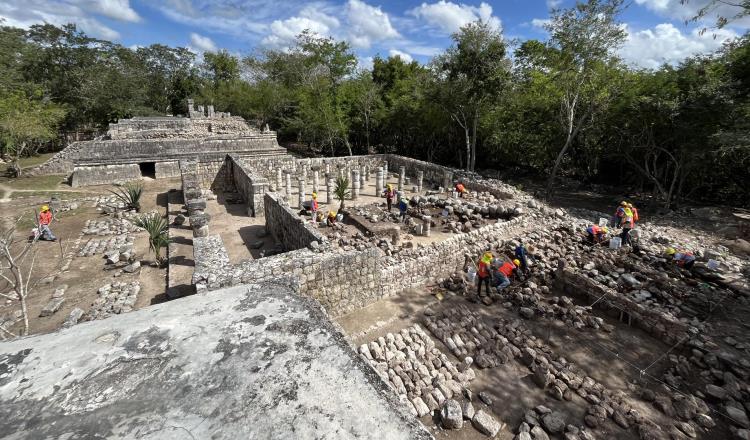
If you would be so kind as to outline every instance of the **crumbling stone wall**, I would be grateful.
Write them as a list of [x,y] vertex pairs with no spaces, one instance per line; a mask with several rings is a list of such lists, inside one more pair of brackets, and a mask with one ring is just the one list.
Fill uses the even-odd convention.
[[179,161],[167,161],[165,162],[156,162],[155,167],[155,178],[159,179],[166,178],[179,177],[180,175]]
[[232,272],[232,268],[227,251],[219,234],[210,236],[198,237],[193,238],[193,247],[195,266],[192,282],[196,287],[197,292],[208,290],[214,290],[235,283],[230,283],[231,279],[226,276]]
[[225,162],[225,166],[232,178],[234,186],[246,202],[249,216],[264,216],[264,196],[268,187],[268,181],[250,169],[236,156],[228,155]]
[[[566,267],[558,271],[557,277],[567,295],[576,296],[585,295],[590,302],[598,301],[597,306],[605,310],[611,309],[612,313],[619,315],[620,310],[627,310],[630,316],[630,324],[638,327],[669,344],[673,344],[686,339],[689,326],[673,316],[668,315],[661,311],[649,308],[614,290],[586,276]],[[610,302],[614,307],[608,306]],[[607,301],[602,301],[602,297]]]
[[190,224],[193,230],[193,237],[207,237],[209,232],[208,225],[210,219],[209,214],[205,213],[207,205],[203,193],[201,181],[198,175],[198,162],[195,160],[184,160],[179,163],[182,181],[183,199],[188,212]]
[[71,186],[76,187],[117,182],[125,182],[140,179],[142,176],[138,164],[120,164],[118,165],[92,166],[76,166],[71,177]]
[[281,243],[286,250],[294,250],[304,248],[310,245],[314,242],[318,244],[326,243],[327,238],[321,234],[294,211],[288,205],[277,193],[267,192],[264,196],[264,209],[266,220],[266,226],[267,232],[271,233],[277,241]]
[[435,186],[441,186],[445,188],[451,187],[454,173],[452,169],[432,163],[397,155],[388,154],[384,156],[388,163],[388,169],[390,173],[398,173],[401,166],[405,167],[406,175],[412,178],[416,177],[419,171],[424,172],[424,183],[430,183]]

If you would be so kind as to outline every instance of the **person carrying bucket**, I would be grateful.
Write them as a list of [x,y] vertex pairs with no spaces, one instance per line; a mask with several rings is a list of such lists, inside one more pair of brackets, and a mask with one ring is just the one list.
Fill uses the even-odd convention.
[[482,256],[477,266],[477,294],[480,295],[482,286],[482,283],[486,285],[485,291],[488,295],[490,293],[491,273],[491,266],[493,259],[493,254],[490,252],[485,252]]

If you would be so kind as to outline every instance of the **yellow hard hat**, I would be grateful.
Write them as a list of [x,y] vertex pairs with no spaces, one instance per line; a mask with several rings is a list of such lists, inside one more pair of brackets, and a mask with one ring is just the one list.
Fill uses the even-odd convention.
[[330,217],[334,217],[336,216],[336,212],[334,211],[329,211],[328,216]]
[[627,206],[628,203],[625,201],[623,201],[619,204],[622,206]]
[[676,252],[676,250],[675,249],[670,247],[665,250],[665,254],[671,256],[675,254]]
[[516,267],[520,267],[521,263],[519,259],[514,259],[513,262]]
[[387,187],[387,189],[390,189],[388,190],[392,189],[392,185],[390,184],[388,184]]
[[313,192],[312,194],[312,198],[315,199],[317,199],[317,195],[318,196],[316,192]]
[[49,207],[48,205],[44,205],[41,207],[41,211],[44,212],[49,211]]
[[608,228],[606,226],[601,228],[602,232],[607,233],[609,232]]

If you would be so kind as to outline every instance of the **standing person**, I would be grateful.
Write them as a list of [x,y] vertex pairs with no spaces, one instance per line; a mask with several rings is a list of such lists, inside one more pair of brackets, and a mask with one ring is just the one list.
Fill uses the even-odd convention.
[[630,231],[633,227],[633,217],[632,210],[628,207],[627,202],[623,209],[623,216],[621,225],[622,231],[620,235],[621,241],[621,245],[624,246],[627,244],[630,245]]
[[391,184],[388,184],[384,192],[384,195],[386,199],[388,212],[391,212],[393,201],[395,197],[395,192]]
[[623,201],[622,201],[616,210],[615,213],[612,218],[611,222],[611,226],[613,227],[617,227],[621,226],[623,217],[624,217],[625,213],[624,209],[627,207],[627,202]]
[[50,210],[48,205],[43,205],[39,214],[38,217],[39,234],[43,240],[53,241],[57,240],[49,227],[53,219],[53,216]]
[[634,228],[635,224],[635,223],[639,221],[639,216],[637,208],[631,203],[628,203],[628,207],[631,211],[632,215],[632,225]]
[[316,192],[313,192],[312,195],[311,208],[311,212],[313,223],[317,223],[317,215],[319,206],[318,205],[318,201],[317,199],[318,197]]
[[485,252],[481,258],[477,266],[478,270],[477,275],[477,295],[481,295],[481,290],[482,284],[486,284],[485,292],[488,294],[490,293],[491,276],[491,265],[493,260],[493,256],[491,252]]
[[409,199],[405,197],[401,196],[400,195],[399,200],[398,207],[400,215],[400,221],[405,222],[405,221],[407,214],[409,202]]
[[515,258],[520,262],[520,267],[524,274],[528,274],[530,271],[527,258],[534,260],[534,257],[528,253],[528,251],[521,241],[515,249],[514,254]]

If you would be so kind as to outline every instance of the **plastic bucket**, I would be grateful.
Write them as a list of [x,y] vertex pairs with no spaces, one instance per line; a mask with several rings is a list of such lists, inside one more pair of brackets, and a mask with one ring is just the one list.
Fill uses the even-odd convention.
[[619,237],[614,237],[610,239],[609,245],[610,249],[619,249],[621,246],[621,238]]
[[598,226],[603,227],[608,225],[609,223],[609,219],[605,218],[599,218]]
[[476,279],[476,269],[473,267],[469,267],[467,273],[468,282],[470,283],[474,283]]

